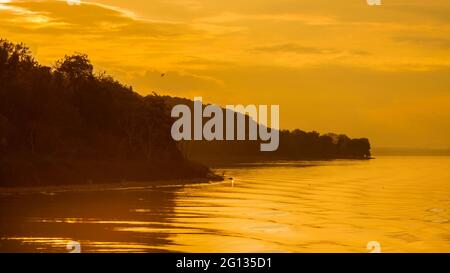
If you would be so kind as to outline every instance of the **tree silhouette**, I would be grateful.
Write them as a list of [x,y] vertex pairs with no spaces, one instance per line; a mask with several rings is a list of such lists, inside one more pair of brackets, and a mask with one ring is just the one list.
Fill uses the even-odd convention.
[[63,183],[94,181],[149,180],[167,178],[205,177],[210,175],[208,168],[185,160],[170,135],[171,117],[163,99],[156,94],[143,97],[105,74],[95,75],[93,66],[86,55],[78,54],[67,56],[57,62],[53,68],[40,65],[34,60],[27,47],[21,44],[14,44],[0,39],[0,185],[9,185]]
[[[368,139],[351,139],[344,135],[328,134],[323,136],[317,132],[292,131],[280,130],[280,148],[274,153],[261,153],[259,141],[208,141],[175,143],[170,134],[172,122],[169,107],[181,103],[193,106],[193,101],[152,94],[144,97],[105,74],[95,74],[93,66],[85,54],[68,55],[56,62],[54,67],[43,66],[36,62],[27,47],[22,44],[15,44],[0,39],[0,185],[54,184],[94,181],[150,180],[168,178],[204,177],[212,175],[207,167],[190,162],[186,159],[202,159],[206,162],[215,159],[294,159],[370,158],[370,144]],[[246,123],[254,122],[247,116]]]
[[78,79],[84,79],[88,78],[93,77],[93,66],[88,58],[88,56],[84,54],[76,54],[78,55],[66,56],[61,60],[57,61],[56,66],[56,72],[61,74],[71,80]]
[[[207,163],[213,160],[217,162],[265,160],[274,160],[281,159],[285,160],[308,159],[336,159],[341,158],[368,159],[372,156],[370,152],[371,148],[368,139],[352,139],[344,135],[331,134],[322,135],[316,131],[307,132],[297,129],[292,131],[286,130],[280,130],[280,145],[278,150],[270,153],[261,153],[260,148],[260,141],[197,141],[183,141],[178,144],[183,153],[191,159]],[[182,98],[176,98],[165,96],[164,99],[169,106],[181,104],[187,105],[193,110],[193,101]],[[249,122],[254,122],[246,115],[247,131]]]

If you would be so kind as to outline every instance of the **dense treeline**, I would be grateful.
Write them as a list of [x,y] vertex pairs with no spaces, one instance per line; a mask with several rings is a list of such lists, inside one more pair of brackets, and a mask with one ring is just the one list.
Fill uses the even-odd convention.
[[42,66],[34,60],[27,47],[21,44],[13,44],[5,40],[0,40],[0,185],[10,185],[84,182],[121,180],[147,180],[172,178],[205,177],[210,171],[205,167],[188,162],[184,159],[170,135],[171,118],[162,98],[156,95],[143,97],[108,76],[94,74],[92,65],[85,55],[66,56],[53,67]]
[[324,135],[322,135],[317,132],[306,132],[299,130],[295,130],[293,131],[281,131],[280,140],[281,145],[280,146],[279,154],[284,156],[295,157],[311,157],[334,158],[370,158],[371,154],[371,147],[368,138],[351,139],[345,135],[339,135],[331,133]]
[[[206,141],[184,141],[178,145],[187,158],[198,160],[202,162],[210,162],[213,160],[216,162],[240,161],[271,160],[284,159],[288,160],[297,159],[339,159],[343,158],[366,159],[371,158],[371,147],[368,138],[352,139],[344,135],[339,135],[331,133],[322,135],[317,132],[306,132],[299,130],[289,131],[283,129],[280,133],[280,141],[279,149],[274,152],[260,152],[260,141],[214,141],[210,142]],[[185,104],[193,108],[193,102],[189,100],[181,98],[163,97],[169,106],[180,104]],[[249,127],[249,122],[254,122],[246,115],[246,131]]]
[[[0,185],[31,185],[125,181],[204,177],[212,177],[209,168],[188,161],[194,160],[210,163],[214,161],[234,161],[289,159],[370,158],[370,145],[368,139],[351,139],[344,135],[321,135],[316,132],[280,131],[280,147],[276,152],[260,153],[260,141],[192,141],[175,143],[170,134],[173,121],[170,115],[170,107],[177,104],[193,105],[191,100],[169,97],[162,97],[155,94],[143,97],[105,74],[95,74],[93,67],[86,55],[80,54],[66,56],[51,67],[41,65],[35,61],[26,46],[0,39]],[[247,124],[251,121],[246,116]]]

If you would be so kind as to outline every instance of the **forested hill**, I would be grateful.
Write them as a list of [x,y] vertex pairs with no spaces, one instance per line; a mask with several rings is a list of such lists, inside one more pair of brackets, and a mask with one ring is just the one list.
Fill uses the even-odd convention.
[[[343,134],[327,133],[329,134],[321,134],[317,132],[306,132],[298,129],[293,131],[285,130],[280,130],[279,148],[273,152],[261,152],[260,147],[261,141],[198,141],[183,141],[178,144],[179,148],[187,158],[202,162],[226,163],[233,162],[243,162],[263,160],[270,160],[335,159],[371,159],[371,146],[368,138],[351,138]],[[169,108],[179,104],[188,105],[192,110],[194,102],[188,99],[165,96],[164,99]],[[248,136],[249,123],[254,123],[254,121],[245,115],[247,136]],[[223,109],[224,116],[226,116],[225,111],[230,111]],[[208,121],[204,118],[204,122]]]
[[84,183],[206,177],[210,175],[209,168],[189,162],[182,156],[170,134],[171,118],[162,98],[156,95],[152,95],[144,97],[132,91],[131,87],[124,86],[109,76],[94,74],[92,65],[85,55],[67,56],[57,62],[54,68],[41,65],[34,60],[27,47],[0,39],[0,186],[11,185],[30,185]]
[[315,132],[280,131],[280,148],[275,152],[260,153],[260,141],[204,141],[175,143],[171,136],[171,127],[174,120],[170,116],[170,106],[181,103],[192,105],[191,100],[156,95],[142,96],[107,75],[94,73],[93,67],[86,55],[65,56],[52,67],[44,66],[36,62],[26,46],[0,39],[0,186],[41,185],[48,184],[93,183],[189,178],[216,178],[207,167],[191,161],[199,161],[209,164],[215,160],[236,161],[243,160],[361,158],[370,158],[370,145],[368,139],[351,139],[344,135],[321,135]]

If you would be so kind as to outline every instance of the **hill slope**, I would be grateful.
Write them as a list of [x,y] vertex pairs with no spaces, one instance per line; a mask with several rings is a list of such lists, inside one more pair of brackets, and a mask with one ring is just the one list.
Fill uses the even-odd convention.
[[67,56],[58,62],[54,68],[39,65],[33,58],[25,46],[0,40],[0,185],[30,185],[105,182],[129,180],[146,180],[201,177],[210,175],[209,168],[187,161],[180,153],[170,135],[171,118],[162,98],[156,95],[143,97],[108,76],[94,74],[92,65],[85,55]]

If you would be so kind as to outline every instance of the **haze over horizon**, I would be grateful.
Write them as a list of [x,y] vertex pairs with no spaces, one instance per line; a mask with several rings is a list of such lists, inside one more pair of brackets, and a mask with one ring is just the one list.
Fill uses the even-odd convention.
[[156,0],[96,0],[69,5],[66,1],[18,1],[0,0],[0,37],[29,45],[38,61],[51,66],[62,55],[80,52],[88,54],[94,64],[142,94],[156,93],[191,98],[202,96],[207,103],[230,104],[280,104],[281,128],[343,133],[353,137],[369,137],[374,147],[450,148],[450,143],[450,23],[450,2],[445,0],[428,1],[414,0],[384,0],[381,7],[369,7],[365,0],[330,1],[320,0],[252,0],[242,1],[174,0],[170,1]]

